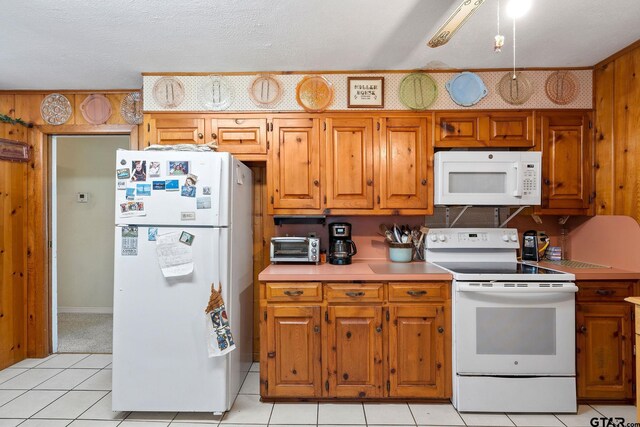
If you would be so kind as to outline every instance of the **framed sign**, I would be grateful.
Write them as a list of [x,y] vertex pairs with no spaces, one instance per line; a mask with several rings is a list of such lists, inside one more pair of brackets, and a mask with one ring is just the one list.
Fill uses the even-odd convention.
[[348,108],[384,108],[384,77],[348,77]]
[[0,139],[0,160],[9,160],[14,161],[25,162],[29,160],[29,147],[27,144],[16,141],[9,140],[5,139]]

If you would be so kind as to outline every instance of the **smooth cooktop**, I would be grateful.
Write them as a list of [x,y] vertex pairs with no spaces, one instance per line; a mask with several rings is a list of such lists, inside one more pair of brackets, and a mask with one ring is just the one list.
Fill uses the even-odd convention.
[[534,275],[563,274],[563,272],[526,264],[518,263],[505,263],[491,262],[487,263],[471,262],[454,262],[452,263],[442,262],[435,264],[456,273],[463,274],[505,274]]

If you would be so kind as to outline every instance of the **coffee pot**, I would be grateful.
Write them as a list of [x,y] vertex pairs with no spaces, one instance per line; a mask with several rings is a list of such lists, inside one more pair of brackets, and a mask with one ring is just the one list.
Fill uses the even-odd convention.
[[351,239],[351,223],[339,223],[333,223],[329,224],[329,263],[337,265],[347,265],[352,263],[351,258],[358,252],[355,244]]

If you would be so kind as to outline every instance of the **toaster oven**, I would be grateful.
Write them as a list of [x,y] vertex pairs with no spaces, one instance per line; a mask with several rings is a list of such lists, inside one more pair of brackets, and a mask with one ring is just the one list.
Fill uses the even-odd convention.
[[270,261],[273,263],[285,262],[308,263],[313,263],[318,264],[320,259],[320,239],[315,237],[272,237],[270,247]]

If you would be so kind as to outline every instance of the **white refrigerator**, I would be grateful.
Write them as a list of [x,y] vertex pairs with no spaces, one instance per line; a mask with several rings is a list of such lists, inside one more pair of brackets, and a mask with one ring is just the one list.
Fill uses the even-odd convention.
[[[115,245],[112,410],[117,411],[184,411],[220,413],[229,410],[251,365],[252,355],[252,175],[250,169],[227,153],[170,151],[134,151],[118,150],[116,157]],[[223,356],[209,358],[207,346],[208,333],[205,313],[212,283],[221,286],[236,349]],[[161,268],[156,239],[172,234],[187,237],[175,245],[190,245],[191,255],[181,260],[189,273],[167,277]]]

